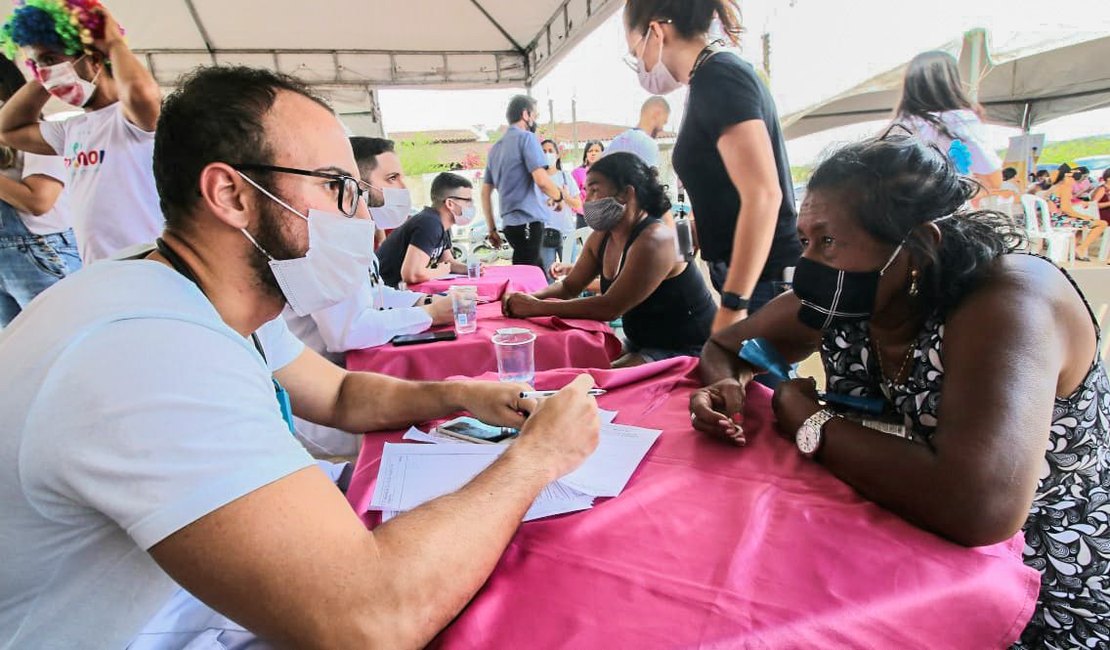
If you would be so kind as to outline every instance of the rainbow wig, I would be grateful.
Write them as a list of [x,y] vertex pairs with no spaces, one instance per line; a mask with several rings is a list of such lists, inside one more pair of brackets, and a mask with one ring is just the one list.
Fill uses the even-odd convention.
[[[6,57],[14,61],[21,47],[38,45],[57,50],[71,56],[77,56],[89,50],[95,36],[103,36],[104,18],[100,10],[100,0],[16,0],[16,8],[0,29],[0,44]],[[33,62],[27,64],[34,70]]]

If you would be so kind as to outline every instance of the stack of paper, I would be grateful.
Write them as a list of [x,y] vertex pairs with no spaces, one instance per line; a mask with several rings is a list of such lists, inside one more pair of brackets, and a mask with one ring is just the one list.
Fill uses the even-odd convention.
[[[370,505],[370,510],[381,510],[383,522],[400,512],[405,512],[434,499],[460,489],[495,461],[507,447],[500,445],[478,445],[451,440],[439,445],[385,444],[378,479]],[[545,487],[524,517],[525,521],[592,508],[593,498],[556,482]]]
[[[369,509],[382,511],[383,522],[399,513],[460,489],[495,461],[508,446],[472,444],[453,438],[412,428],[403,437],[407,440],[434,443],[430,445],[385,444],[376,487]],[[525,521],[592,508],[594,497],[614,497],[620,494],[647,453],[660,435],[661,431],[611,423],[616,413],[606,412],[602,418],[598,448],[578,469],[544,488],[525,516]]]

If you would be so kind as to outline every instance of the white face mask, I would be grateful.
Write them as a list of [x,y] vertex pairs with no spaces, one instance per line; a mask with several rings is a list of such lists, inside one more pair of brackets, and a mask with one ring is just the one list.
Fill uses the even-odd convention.
[[241,231],[262,254],[269,258],[269,265],[290,307],[298,316],[306,316],[335,305],[355,294],[369,273],[373,255],[374,225],[371,221],[326,211],[310,210],[307,217],[248,178],[240,173],[242,177],[264,194],[297,216],[307,221],[309,228],[309,249],[304,257],[287,260],[275,260],[245,229]]
[[[647,71],[645,62],[640,56],[637,60],[638,68],[637,72],[640,83],[647,92],[654,95],[666,95],[681,87],[682,83],[677,80],[663,62],[663,45],[660,41],[659,57],[651,72]],[[650,25],[642,41],[644,50],[646,52],[647,43],[652,34]]]
[[555,169],[559,160],[559,155],[553,151],[549,153],[545,153],[546,162],[549,169]]
[[476,215],[476,209],[474,205],[470,204],[463,204],[461,214],[457,215],[456,216],[452,210],[452,215],[454,218],[455,224],[459,226],[466,226],[472,223]]
[[98,71],[92,81],[86,81],[77,74],[74,62],[65,61],[54,65],[38,68],[38,80],[51,95],[72,106],[82,109],[90,101],[96,89],[96,81],[99,77],[103,68]]
[[411,193],[408,189],[383,188],[384,206],[375,208],[371,206],[369,210],[377,228],[387,230],[398,228],[408,219],[412,209]]

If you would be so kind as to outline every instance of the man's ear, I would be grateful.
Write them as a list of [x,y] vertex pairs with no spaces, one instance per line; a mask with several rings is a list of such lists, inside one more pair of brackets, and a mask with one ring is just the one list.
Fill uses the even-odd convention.
[[248,197],[247,192],[257,192],[237,171],[227,164],[218,162],[207,165],[201,172],[198,182],[199,202],[204,210],[212,214],[220,221],[237,230],[245,228],[249,223],[255,207],[253,196]]

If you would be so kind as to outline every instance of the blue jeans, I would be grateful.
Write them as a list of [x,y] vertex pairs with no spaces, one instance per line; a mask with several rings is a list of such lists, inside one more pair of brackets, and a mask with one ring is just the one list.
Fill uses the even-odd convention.
[[29,231],[13,208],[7,204],[0,201],[0,327],[6,326],[40,293],[71,273],[81,269],[81,263],[72,229],[47,235],[35,235]]

